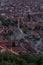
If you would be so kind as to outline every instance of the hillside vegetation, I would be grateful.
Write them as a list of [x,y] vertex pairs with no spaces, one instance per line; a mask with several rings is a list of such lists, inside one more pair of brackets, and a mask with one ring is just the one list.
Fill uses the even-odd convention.
[[0,65],[43,65],[43,55],[39,54],[34,54],[28,53],[16,55],[9,53],[0,53]]

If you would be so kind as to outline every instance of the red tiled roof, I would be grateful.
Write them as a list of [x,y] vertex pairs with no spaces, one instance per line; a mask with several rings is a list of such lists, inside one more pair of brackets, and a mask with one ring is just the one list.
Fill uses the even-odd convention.
[[30,30],[29,33],[35,35],[39,35],[41,34],[37,31]]
[[0,25],[1,30],[4,26],[2,25]]
[[1,39],[0,44],[4,44],[10,42],[7,40],[2,40]]
[[24,46],[27,50],[31,50],[31,52],[36,52],[35,48],[29,43],[26,41],[25,40],[25,45]]
[[23,47],[17,46],[19,47],[15,47],[12,49],[16,52],[22,52],[27,50]]
[[0,45],[0,50],[2,49],[6,49]]

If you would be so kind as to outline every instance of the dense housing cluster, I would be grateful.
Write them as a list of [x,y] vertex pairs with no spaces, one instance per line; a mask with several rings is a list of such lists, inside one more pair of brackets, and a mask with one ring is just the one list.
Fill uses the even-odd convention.
[[33,0],[35,1],[31,0],[0,0],[0,52],[6,51],[6,50],[11,52],[17,54],[21,52],[25,52],[26,54],[26,52],[39,53],[43,53],[43,0]]

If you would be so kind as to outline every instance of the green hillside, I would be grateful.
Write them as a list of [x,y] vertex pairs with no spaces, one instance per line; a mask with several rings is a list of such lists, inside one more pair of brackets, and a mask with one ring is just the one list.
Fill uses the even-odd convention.
[[43,55],[39,54],[34,54],[28,53],[17,55],[19,56],[9,53],[0,53],[0,65],[43,65]]

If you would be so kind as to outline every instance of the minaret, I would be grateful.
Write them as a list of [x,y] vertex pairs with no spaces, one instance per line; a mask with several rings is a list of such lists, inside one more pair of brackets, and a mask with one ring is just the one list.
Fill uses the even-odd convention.
[[33,1],[34,0],[31,0],[31,5]]
[[20,16],[18,19],[18,29],[20,29]]
[[23,34],[22,30],[20,28],[20,17],[19,15],[18,22],[18,27],[19,31]]
[[30,6],[28,11],[30,16],[30,22],[32,20],[31,13],[31,11]]

